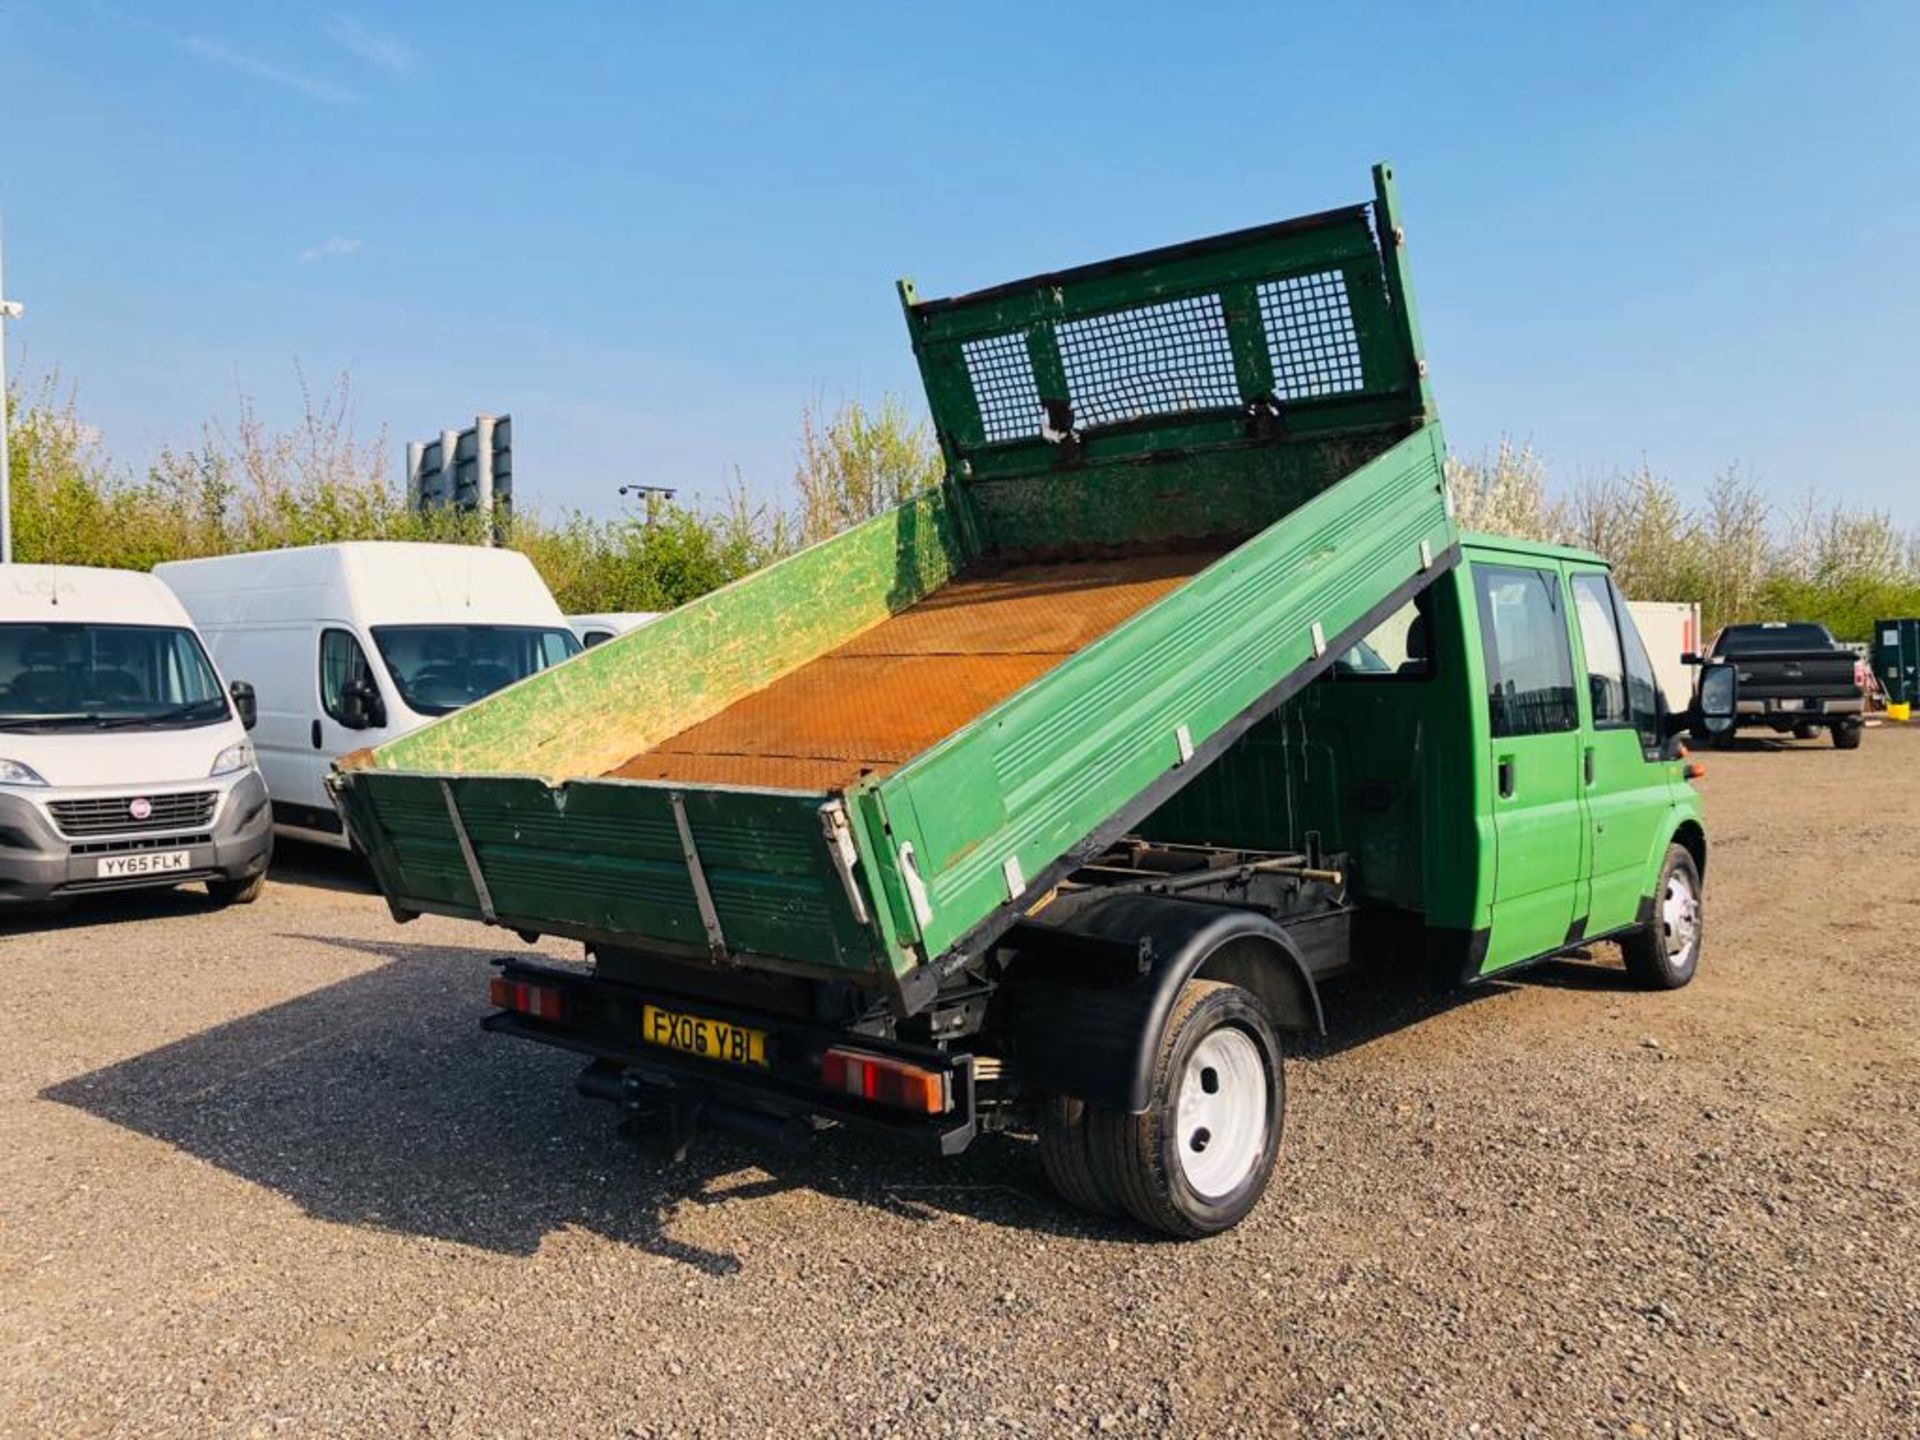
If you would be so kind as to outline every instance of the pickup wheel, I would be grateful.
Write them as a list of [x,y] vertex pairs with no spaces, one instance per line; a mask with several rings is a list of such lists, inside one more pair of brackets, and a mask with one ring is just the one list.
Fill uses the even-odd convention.
[[1795,739],[1808,740],[1817,738],[1820,728],[1817,724],[1803,721],[1795,724],[1792,732]]
[[1841,750],[1851,750],[1859,748],[1862,742],[1863,726],[1857,723],[1851,724],[1836,724],[1831,727],[1831,734],[1834,747]]
[[1276,1032],[1263,1004],[1250,992],[1233,984],[1187,981],[1176,998],[1156,1052],[1148,1110],[1135,1115],[1090,1107],[1087,1120],[1092,1173],[1121,1210],[1143,1225],[1179,1238],[1197,1238],[1227,1230],[1252,1210],[1270,1181],[1284,1120],[1284,1081]]
[[1703,933],[1702,887],[1698,868],[1689,850],[1674,843],[1668,849],[1655,890],[1652,914],[1646,924],[1622,937],[1620,943],[1629,976],[1643,988],[1665,990],[1679,989],[1691,981],[1697,968]]

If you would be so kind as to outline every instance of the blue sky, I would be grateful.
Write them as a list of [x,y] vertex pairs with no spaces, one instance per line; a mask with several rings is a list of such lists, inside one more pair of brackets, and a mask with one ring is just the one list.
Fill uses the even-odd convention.
[[1920,83],[1920,7],[1913,4],[1226,6],[412,4],[355,6],[0,0],[0,204],[7,214],[7,287],[29,310],[9,331],[9,366],[61,371],[114,452],[134,463],[252,393],[271,420],[295,411],[294,362],[317,380],[350,369],[362,431],[388,426],[396,474],[403,442],[484,410],[512,411],[522,502],[611,512],[625,480],[713,493],[734,466],[763,495],[784,493],[803,404],[918,392],[891,280],[910,273],[929,296],[1368,197],[1371,160],[1396,162],[1437,393],[1454,448],[1474,453],[1507,432],[1535,443],[1564,481],[1648,461],[1690,492],[1733,461],[1785,499],[1811,487],[1920,525]]

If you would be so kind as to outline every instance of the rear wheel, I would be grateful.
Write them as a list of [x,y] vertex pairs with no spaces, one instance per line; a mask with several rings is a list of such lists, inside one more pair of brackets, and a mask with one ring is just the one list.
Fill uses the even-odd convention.
[[1863,727],[1857,724],[1836,724],[1831,727],[1832,743],[1836,749],[1851,750],[1859,748],[1862,741]]
[[1088,1122],[1092,1107],[1077,1098],[1050,1094],[1045,1100],[1040,1116],[1038,1149],[1042,1167],[1056,1192],[1073,1207],[1095,1214],[1112,1214],[1115,1207],[1108,1193],[1094,1173]]
[[1795,738],[1801,740],[1809,740],[1818,737],[1820,727],[1816,724],[1802,721],[1796,724],[1792,732]]
[[266,882],[266,875],[264,871],[252,876],[239,879],[213,879],[206,882],[208,894],[215,905],[223,908],[227,906],[252,903],[260,897]]
[[1177,996],[1156,1049],[1147,1109],[1138,1115],[1087,1105],[1083,1119],[1090,1185],[1100,1201],[1152,1229],[1180,1238],[1197,1238],[1229,1229],[1251,1211],[1269,1184],[1284,1123],[1284,1081],[1275,1029],[1261,1002],[1246,989],[1216,981],[1187,981]]
[[1620,943],[1628,974],[1643,988],[1670,990],[1687,985],[1697,968],[1703,932],[1702,886],[1699,871],[1691,853],[1678,843],[1669,847],[1654,894],[1653,912],[1647,923],[1622,938]]

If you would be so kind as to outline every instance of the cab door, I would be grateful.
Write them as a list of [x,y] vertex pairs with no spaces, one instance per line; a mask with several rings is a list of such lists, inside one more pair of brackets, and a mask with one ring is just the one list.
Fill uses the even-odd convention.
[[1582,741],[1563,577],[1558,564],[1480,563],[1472,564],[1487,683],[1493,851],[1490,930],[1482,974],[1565,946],[1583,904],[1589,829],[1582,789]]
[[1632,924],[1638,915],[1642,886],[1654,847],[1664,841],[1663,827],[1669,823],[1670,768],[1661,761],[1660,698],[1651,662],[1623,597],[1602,569],[1572,566],[1569,573],[1585,679],[1582,779],[1590,826],[1590,874],[1582,913],[1584,934],[1601,935]]
[[344,827],[325,785],[335,759],[358,748],[377,746],[390,736],[383,713],[375,716],[382,724],[370,724],[354,715],[344,693],[351,682],[369,682],[382,694],[382,709],[388,703],[378,675],[355,631],[342,625],[324,622],[315,632],[312,668],[316,709],[310,712],[306,737],[306,783],[297,814],[288,814],[287,823],[338,839],[344,838]]

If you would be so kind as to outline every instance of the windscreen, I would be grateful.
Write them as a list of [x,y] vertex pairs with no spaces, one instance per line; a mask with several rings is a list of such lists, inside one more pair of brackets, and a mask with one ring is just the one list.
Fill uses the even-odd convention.
[[422,715],[445,715],[577,653],[581,647],[571,631],[563,628],[451,625],[372,627],[373,638],[406,706]]
[[23,731],[100,728],[182,728],[224,721],[231,714],[228,701],[196,635],[182,628],[71,623],[0,623],[0,729]]
[[1715,645],[1714,653],[1722,655],[1758,653],[1768,651],[1789,651],[1831,649],[1834,645],[1831,637],[1823,627],[1814,624],[1788,623],[1789,624],[1730,627],[1722,633]]

